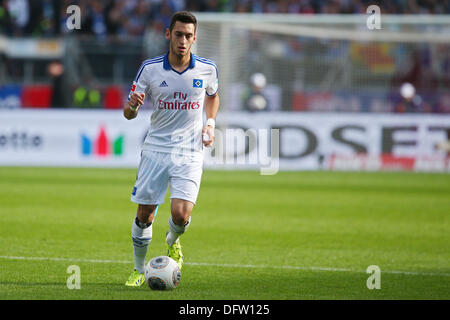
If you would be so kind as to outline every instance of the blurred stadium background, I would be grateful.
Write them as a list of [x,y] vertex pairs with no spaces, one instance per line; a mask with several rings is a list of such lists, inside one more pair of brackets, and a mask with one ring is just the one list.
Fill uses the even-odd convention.
[[[121,109],[142,60],[167,52],[168,46],[163,34],[173,12],[180,10],[194,11],[199,19],[198,40],[194,50],[197,54],[215,60],[219,66],[221,114],[218,120],[218,127],[243,130],[226,134],[248,135],[247,128],[280,129],[280,169],[386,169],[448,171],[450,126],[450,1],[420,0],[369,1],[363,0],[194,0],[95,0],[91,1],[1,0],[0,5],[0,164],[17,165],[133,166],[138,162],[139,146],[148,124],[146,115],[130,125],[118,113],[104,112]],[[76,4],[81,8],[81,29],[69,31],[66,22],[70,17],[66,7]],[[381,8],[381,29],[369,30],[367,7],[374,4]],[[245,146],[231,146],[237,158],[252,152]],[[208,157],[207,165],[218,167],[221,163]],[[149,100],[143,110],[152,112]],[[240,167],[237,159],[230,167]]]

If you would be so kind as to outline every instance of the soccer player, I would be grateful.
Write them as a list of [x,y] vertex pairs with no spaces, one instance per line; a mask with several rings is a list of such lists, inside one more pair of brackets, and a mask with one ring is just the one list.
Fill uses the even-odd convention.
[[[143,62],[132,85],[128,101],[124,106],[124,115],[128,120],[135,118],[147,94],[151,97],[154,108],[151,117],[151,126],[144,141],[135,185],[132,192],[131,201],[138,204],[137,214],[132,224],[132,237],[134,260],[134,270],[126,283],[127,286],[140,286],[144,281],[144,268],[147,249],[152,239],[152,224],[157,213],[158,206],[163,203],[168,186],[170,185],[171,215],[168,222],[169,226],[166,236],[167,255],[174,259],[181,268],[183,261],[183,255],[181,250],[180,237],[189,227],[191,220],[191,213],[197,198],[201,180],[203,161],[203,147],[211,146],[214,141],[215,121],[219,106],[217,66],[213,61],[191,54],[191,47],[196,40],[197,19],[191,13],[183,11],[174,14],[165,35],[170,44],[168,53]],[[205,109],[207,122],[203,126],[203,109]]]

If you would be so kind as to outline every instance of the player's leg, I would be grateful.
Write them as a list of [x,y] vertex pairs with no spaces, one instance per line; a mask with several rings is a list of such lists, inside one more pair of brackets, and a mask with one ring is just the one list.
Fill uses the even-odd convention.
[[138,204],[137,214],[133,219],[131,232],[132,236],[134,263],[134,270],[126,283],[127,286],[140,286],[144,281],[145,260],[149,245],[152,239],[152,230],[153,222],[158,210],[158,205],[163,203],[168,185],[168,172],[163,158],[159,153],[143,152],[141,157],[141,161],[139,165],[135,187],[133,189],[131,200]]
[[193,202],[182,199],[172,198],[171,201],[171,216],[169,219],[169,230],[166,235],[166,239],[168,254],[168,256],[174,259],[178,264],[181,269],[183,261],[183,256],[179,239],[181,235],[185,233],[190,225],[191,217],[191,213],[194,206]]
[[158,205],[138,205],[137,215],[132,225],[132,236],[134,259],[134,269],[140,273],[144,273],[145,263],[145,259],[148,247],[152,239],[152,225],[154,217],[157,212]]
[[172,166],[169,170],[170,179],[171,201],[171,216],[169,219],[169,230],[166,236],[166,240],[168,247],[168,255],[176,261],[181,268],[183,261],[183,255],[181,251],[180,236],[186,232],[191,222],[191,213],[196,202],[199,191],[202,173],[203,160],[203,156],[192,155],[185,157],[185,161]]
[[134,270],[125,284],[128,286],[140,286],[144,282],[145,260],[149,245],[152,239],[152,224],[158,208],[158,205],[142,205],[138,204],[137,214],[132,224],[132,231],[131,229],[133,246],[134,266]]
[[169,219],[169,231],[166,237],[166,242],[171,245],[186,231],[189,226],[191,218],[190,216],[195,203],[182,199],[172,198],[171,205],[171,216]]

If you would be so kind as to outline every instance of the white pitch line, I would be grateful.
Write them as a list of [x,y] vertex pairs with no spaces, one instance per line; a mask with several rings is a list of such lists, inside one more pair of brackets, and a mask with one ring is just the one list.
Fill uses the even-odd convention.
[[[284,265],[278,266],[239,264],[226,264],[214,263],[192,262],[184,262],[185,265],[200,266],[226,267],[229,268],[243,268],[266,269],[285,269],[296,270],[319,271],[344,272],[349,272],[366,273],[366,270],[358,270],[342,268],[321,267],[311,266],[294,266]],[[131,264],[133,261],[123,260],[109,260],[93,259],[71,258],[45,257],[35,257],[13,256],[0,256],[0,259],[35,261],[60,261],[73,262],[96,263],[108,263],[127,264]],[[406,271],[386,270],[382,270],[382,273],[410,275],[427,276],[441,276],[450,277],[449,273],[416,272]]]
[[[220,267],[243,268],[255,268],[264,269],[268,268],[277,269],[303,270],[312,271],[321,271],[344,272],[349,272],[366,273],[366,270],[358,270],[342,268],[321,267],[311,266],[292,266],[286,265],[278,266],[256,265],[250,265],[228,264],[199,263],[193,262],[190,263],[187,262],[183,263],[189,265],[202,266],[215,266]],[[387,270],[381,270],[382,273],[395,274],[413,275],[432,276],[443,276],[450,277],[450,273],[438,273],[416,272],[403,271]]]

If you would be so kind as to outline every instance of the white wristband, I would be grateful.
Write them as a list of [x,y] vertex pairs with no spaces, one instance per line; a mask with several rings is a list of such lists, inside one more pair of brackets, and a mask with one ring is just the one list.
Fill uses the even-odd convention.
[[206,125],[207,126],[211,126],[214,130],[215,126],[215,120],[213,118],[209,118],[208,120],[207,118]]

